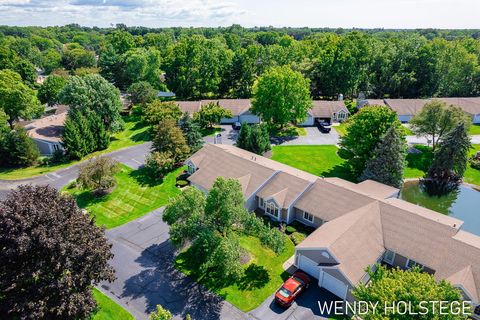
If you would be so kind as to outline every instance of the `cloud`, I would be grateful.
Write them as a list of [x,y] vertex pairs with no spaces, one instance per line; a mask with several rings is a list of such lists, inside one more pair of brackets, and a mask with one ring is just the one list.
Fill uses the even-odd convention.
[[19,25],[49,25],[75,23],[90,26],[107,26],[117,23],[124,23],[128,25],[163,26],[172,26],[176,25],[191,26],[230,24],[238,21],[233,21],[247,12],[240,8],[237,3],[226,0],[222,1],[204,0],[47,0],[0,0],[0,19],[3,23]]

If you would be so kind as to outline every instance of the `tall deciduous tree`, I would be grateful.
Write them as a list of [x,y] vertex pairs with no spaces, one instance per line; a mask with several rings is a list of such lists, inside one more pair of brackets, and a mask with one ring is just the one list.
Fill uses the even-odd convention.
[[158,125],[161,122],[168,119],[172,120],[176,122],[181,118],[182,112],[179,107],[177,103],[172,101],[170,102],[163,102],[159,100],[155,100],[152,102],[147,104],[143,109],[143,113],[142,120],[148,124],[152,126]]
[[183,133],[180,128],[176,126],[176,121],[169,119],[165,119],[167,120],[162,121],[155,127],[154,132],[153,145],[152,147],[154,151],[161,152],[169,152],[176,163],[183,161],[187,157],[190,152],[190,149],[187,144]]
[[309,80],[305,79],[301,73],[294,71],[287,66],[272,68],[259,78],[254,87],[252,106],[252,111],[268,123],[283,127],[286,123],[302,121],[307,116],[307,112],[312,106],[309,87]]
[[59,95],[61,91],[66,84],[67,80],[63,77],[56,75],[48,76],[41,86],[38,91],[38,97],[41,102],[50,106],[57,104],[59,101]]
[[458,107],[452,105],[448,106],[446,103],[439,100],[433,100],[425,105],[421,111],[411,119],[410,123],[414,132],[418,135],[432,137],[432,146],[434,151],[438,142],[449,132],[460,123],[462,123],[468,128],[471,123],[470,117]]
[[445,194],[457,188],[461,181],[467,167],[469,150],[471,146],[470,138],[464,123],[460,123],[453,130],[449,132],[439,144],[439,148],[435,152],[433,161],[425,177],[422,182],[430,194],[439,195]]
[[168,87],[179,97],[190,99],[194,99],[205,98],[219,95],[221,84],[232,60],[233,54],[219,38],[211,39],[206,39],[204,36],[194,35],[189,37],[184,37],[179,41],[175,45],[167,57],[162,67],[166,72],[166,79]]
[[120,114],[122,106],[120,99],[120,91],[99,75],[95,74],[90,74],[82,77],[75,76],[70,78],[60,94],[61,102],[68,105],[73,109],[85,110],[88,109],[93,111],[101,117],[108,131],[115,132],[121,130],[124,124]]
[[96,304],[91,292],[91,286],[105,280],[114,281],[114,271],[107,261],[113,257],[103,230],[95,225],[93,220],[79,209],[74,199],[68,195],[63,195],[50,186],[21,186],[9,194],[6,200],[0,202],[0,249],[0,292],[0,313],[7,318],[18,319],[85,319],[95,310]]
[[193,117],[195,121],[203,128],[210,128],[221,121],[222,118],[230,118],[234,116],[231,111],[224,108],[220,106],[218,102],[210,102],[205,105],[203,105],[198,112],[194,113]]
[[382,137],[392,125],[400,128],[401,124],[397,118],[397,114],[388,107],[380,106],[370,106],[364,107],[356,114],[349,119],[346,129],[346,133],[341,139],[340,143],[342,156],[348,159],[354,175],[359,176],[365,169],[367,161],[372,158],[372,154],[375,148],[381,140]]
[[374,150],[371,157],[367,162],[366,167],[360,178],[361,181],[369,179],[398,188],[402,187],[403,181],[403,173],[406,162],[406,149],[407,147],[405,139],[399,127],[392,126],[387,132]]
[[217,275],[220,279],[230,281],[239,279],[243,273],[243,269],[240,263],[241,252],[236,233],[241,232],[260,237],[263,244],[273,249],[276,253],[280,253],[284,247],[284,237],[278,230],[270,229],[259,219],[249,213],[244,206],[244,200],[241,186],[238,180],[232,179],[226,179],[218,177],[207,196],[197,188],[190,188],[169,202],[163,214],[163,220],[171,226],[169,232],[173,243],[179,247],[189,242],[193,243],[189,251],[192,256],[192,262],[203,272],[210,272]]
[[[409,320],[414,318],[413,314],[418,314],[426,309],[421,308],[419,303],[422,301],[443,301],[447,303],[454,303],[461,305],[462,298],[458,289],[454,287],[449,283],[444,280],[437,282],[433,275],[423,272],[418,267],[411,270],[389,269],[383,266],[378,266],[377,272],[369,271],[371,277],[368,285],[361,284],[353,290],[353,294],[356,299],[381,306],[375,310],[371,307],[366,315],[361,315],[362,319],[369,320],[383,319],[400,320]],[[392,312],[383,306],[401,301],[411,302],[411,312]],[[434,306],[431,303],[423,305],[427,308],[426,314],[421,316],[421,319],[432,320],[439,319],[439,312],[438,305]],[[464,314],[443,314],[440,319],[453,320],[466,319]],[[451,305],[455,308],[455,304]]]
[[0,70],[0,107],[7,116],[7,120],[12,130],[14,125],[14,123],[20,119],[30,120],[34,117],[39,116],[44,112],[44,107],[39,102],[34,91],[23,83],[19,74],[10,70]]
[[129,98],[133,105],[138,105],[136,104],[144,105],[151,102],[155,99],[157,95],[157,91],[151,85],[151,84],[145,81],[140,81],[133,84],[129,86],[128,91]]

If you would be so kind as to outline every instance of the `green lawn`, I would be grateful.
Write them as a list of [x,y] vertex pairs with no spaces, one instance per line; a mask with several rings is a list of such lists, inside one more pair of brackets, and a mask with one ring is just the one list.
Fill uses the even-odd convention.
[[282,129],[276,128],[270,128],[270,136],[275,137],[289,137],[306,136],[307,134],[306,130],[304,127],[300,127],[291,125]]
[[97,308],[96,312],[92,315],[91,320],[134,320],[134,317],[127,311],[107,296],[98,290],[94,288],[93,291],[93,295],[97,303]]
[[198,282],[204,285],[209,289],[218,294],[241,310],[247,312],[257,307],[279,288],[283,282],[288,276],[287,272],[283,270],[282,265],[287,260],[294,254],[294,246],[290,239],[286,237],[286,248],[278,257],[273,251],[262,246],[258,238],[249,236],[240,236],[239,240],[241,247],[247,250],[251,256],[251,260],[245,265],[246,273],[243,279],[234,284],[223,286],[218,284],[223,280],[209,277],[209,274],[198,274],[193,270],[190,269],[189,256],[189,250],[185,251],[179,254],[176,260],[176,267],[185,274],[191,276]]
[[203,137],[209,136],[213,136],[217,134],[217,133],[221,133],[222,130],[221,127],[217,126],[214,126],[214,127],[202,129],[200,130]]
[[337,155],[338,148],[336,146],[328,145],[318,145],[314,146],[273,146],[272,151],[272,159],[311,173],[315,175],[327,177],[338,177],[349,180],[352,180],[353,178],[345,161]]
[[9,180],[23,179],[44,174],[68,167],[74,164],[99,155],[146,142],[150,139],[148,131],[148,127],[139,122],[138,116],[127,116],[123,118],[125,122],[125,129],[121,132],[117,133],[112,136],[110,146],[105,150],[99,151],[88,155],[83,159],[79,161],[71,161],[66,163],[54,165],[44,165],[40,164],[32,167],[11,169],[0,168],[0,179]]
[[480,135],[480,125],[477,125],[473,124],[470,126],[469,133],[471,135]]
[[[321,145],[323,146],[274,146],[272,149],[272,159],[311,173],[319,176],[332,177],[338,177],[348,180],[355,181],[348,168],[344,160],[337,155],[337,148],[334,146]],[[404,178],[419,178],[423,177],[433,159],[433,155],[430,148],[426,146],[415,146],[423,153],[417,154],[407,154],[407,166],[404,172]],[[471,184],[480,185],[480,170],[472,169],[469,164],[464,177],[464,181]],[[480,150],[480,145],[473,145],[474,148],[470,151],[471,155]]]
[[341,124],[334,126],[331,127],[335,129],[340,136],[344,136],[346,133],[346,125],[345,123],[341,123]]
[[75,196],[79,207],[87,209],[96,219],[96,224],[105,226],[107,229],[121,225],[144,215],[149,212],[166,204],[170,198],[179,194],[180,190],[175,186],[176,182],[176,178],[185,168],[180,168],[170,173],[164,178],[163,182],[157,181],[151,178],[145,169],[134,170],[123,165],[120,173],[116,174],[117,181],[117,185],[113,192],[106,196],[99,198],[94,197],[89,191],[85,191],[75,188],[69,189],[69,185],[63,190]]

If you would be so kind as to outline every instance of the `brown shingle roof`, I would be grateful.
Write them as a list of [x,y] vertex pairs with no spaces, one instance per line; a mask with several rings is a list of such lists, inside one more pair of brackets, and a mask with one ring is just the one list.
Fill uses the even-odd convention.
[[396,189],[372,182],[356,184],[337,178],[320,179],[313,175],[232,146],[222,145],[207,145],[189,159],[197,165],[198,170],[188,179],[206,189],[210,189],[217,176],[236,178],[241,182],[244,195],[249,196],[261,187],[260,195],[264,194],[273,196],[286,207],[300,194],[300,197],[294,206],[328,221],[303,241],[297,249],[327,247],[339,262],[338,267],[354,285],[364,276],[364,268],[376,262],[386,248],[401,255],[414,260],[433,270],[437,279],[448,279],[454,284],[462,285],[472,295],[471,299],[477,299],[480,295],[480,237],[461,230],[462,221],[395,198],[388,198]]
[[295,207],[314,215],[320,218],[324,221],[330,221],[339,217],[347,213],[364,206],[375,201],[375,200],[371,198],[330,182],[325,179],[318,179],[311,188],[309,188],[295,204]]
[[374,202],[348,213],[323,225],[314,232],[296,247],[299,249],[306,248],[328,248],[335,258],[339,263],[338,267],[348,278],[351,283],[355,285],[365,274],[365,267],[374,264],[385,251],[383,244],[383,236],[378,202]]
[[63,132],[64,124],[67,114],[65,111],[64,113],[48,116],[31,122],[25,127],[27,131],[29,136],[32,138],[50,142],[60,142],[62,133]]
[[199,101],[175,101],[183,113],[186,112],[190,114],[191,115],[194,113],[199,111],[201,105]]
[[337,113],[341,110],[348,112],[348,110],[345,105],[344,101],[334,101],[318,100],[314,100],[312,104],[312,108],[309,112],[313,117],[320,118],[327,118],[332,117],[333,113]]
[[425,104],[431,101],[428,99],[385,99],[386,106],[388,106],[399,115],[414,115],[421,111]]
[[270,180],[262,188],[257,194],[260,198],[267,199],[272,197],[281,208],[289,208],[293,201],[298,198],[299,195],[307,189],[311,182],[284,172],[279,172]]
[[201,103],[202,106],[212,102],[218,103],[220,106],[232,112],[233,116],[237,116],[242,114],[249,110],[251,106],[251,104],[250,99],[220,99],[218,100],[202,100]]
[[367,105],[372,106],[386,106],[385,101],[382,99],[367,99],[366,102]]

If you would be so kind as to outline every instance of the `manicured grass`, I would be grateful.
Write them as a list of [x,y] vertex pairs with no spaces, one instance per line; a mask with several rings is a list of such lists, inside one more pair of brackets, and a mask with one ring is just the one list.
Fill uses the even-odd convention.
[[23,179],[45,174],[51,172],[68,167],[75,164],[90,158],[124,148],[140,144],[150,140],[148,131],[148,127],[142,124],[137,116],[129,116],[124,117],[125,125],[125,129],[121,132],[117,133],[112,136],[110,146],[105,150],[99,151],[88,155],[80,161],[70,161],[66,163],[51,165],[46,165],[40,164],[35,166],[24,168],[6,169],[8,168],[0,168],[0,179],[9,180]]
[[402,126],[404,130],[405,135],[410,136],[412,136],[416,134],[409,128],[403,125]]
[[221,133],[222,129],[220,127],[216,126],[215,126],[211,128],[202,129],[200,130],[203,137],[209,136],[213,136],[217,134],[217,133]]
[[345,123],[341,123],[341,124],[334,126],[331,127],[335,129],[340,136],[344,136],[346,133],[346,125]]
[[176,263],[176,267],[185,274],[191,276],[197,281],[204,285],[209,289],[218,294],[241,310],[247,312],[257,307],[279,288],[283,282],[288,276],[287,272],[283,270],[282,265],[287,260],[294,254],[294,244],[286,237],[286,246],[284,251],[278,256],[271,250],[262,246],[258,238],[249,236],[240,236],[239,240],[241,247],[247,250],[251,256],[251,260],[244,266],[247,271],[245,277],[236,283],[224,286],[218,284],[223,282],[222,279],[215,279],[208,274],[199,274],[190,268],[191,264],[189,261],[189,251],[184,251],[177,256]]
[[[335,146],[321,145],[323,146],[274,146],[272,149],[272,159],[311,173],[319,176],[332,177],[337,177],[352,181],[356,180],[351,174],[348,166],[345,160],[339,157]],[[407,154],[407,165],[404,172],[404,178],[421,178],[427,172],[433,158],[433,155],[430,148],[426,146],[415,146],[423,153],[415,154]],[[464,182],[480,186],[480,170],[472,169],[469,164],[464,176]],[[480,150],[480,145],[474,145],[470,153],[472,155]]]
[[289,137],[306,136],[307,134],[306,130],[305,128],[291,125],[282,129],[276,128],[270,128],[270,136],[275,137]]
[[91,320],[134,320],[134,317],[127,311],[119,305],[97,289],[93,288],[93,295],[97,303],[97,309],[93,316],[92,314]]
[[[424,176],[428,169],[433,158],[432,152],[430,147],[425,146],[417,146],[415,147],[423,152],[420,154],[409,154],[407,157],[407,168],[405,169],[404,176],[406,178],[420,178]],[[468,163],[467,169],[464,176],[464,182],[480,186],[480,170],[474,169]],[[474,155],[476,152],[480,151],[480,145],[476,144],[478,145],[474,145],[470,152],[470,156]]]
[[338,177],[349,180],[353,179],[345,160],[341,158],[337,155],[338,148],[336,146],[326,145],[317,145],[313,146],[274,146],[272,149],[272,159],[286,164],[319,176],[330,177]]
[[166,204],[170,198],[179,194],[180,190],[175,186],[176,178],[185,168],[180,168],[166,175],[162,182],[152,179],[145,169],[134,170],[123,165],[121,171],[116,174],[117,181],[117,185],[113,192],[103,197],[97,198],[92,195],[89,191],[80,190],[76,188],[69,189],[69,185],[63,189],[75,197],[80,208],[86,208],[96,219],[96,224],[105,226],[107,229],[121,225],[144,215],[149,212]]
[[469,129],[469,134],[472,135],[480,135],[480,125],[478,125],[472,124]]

